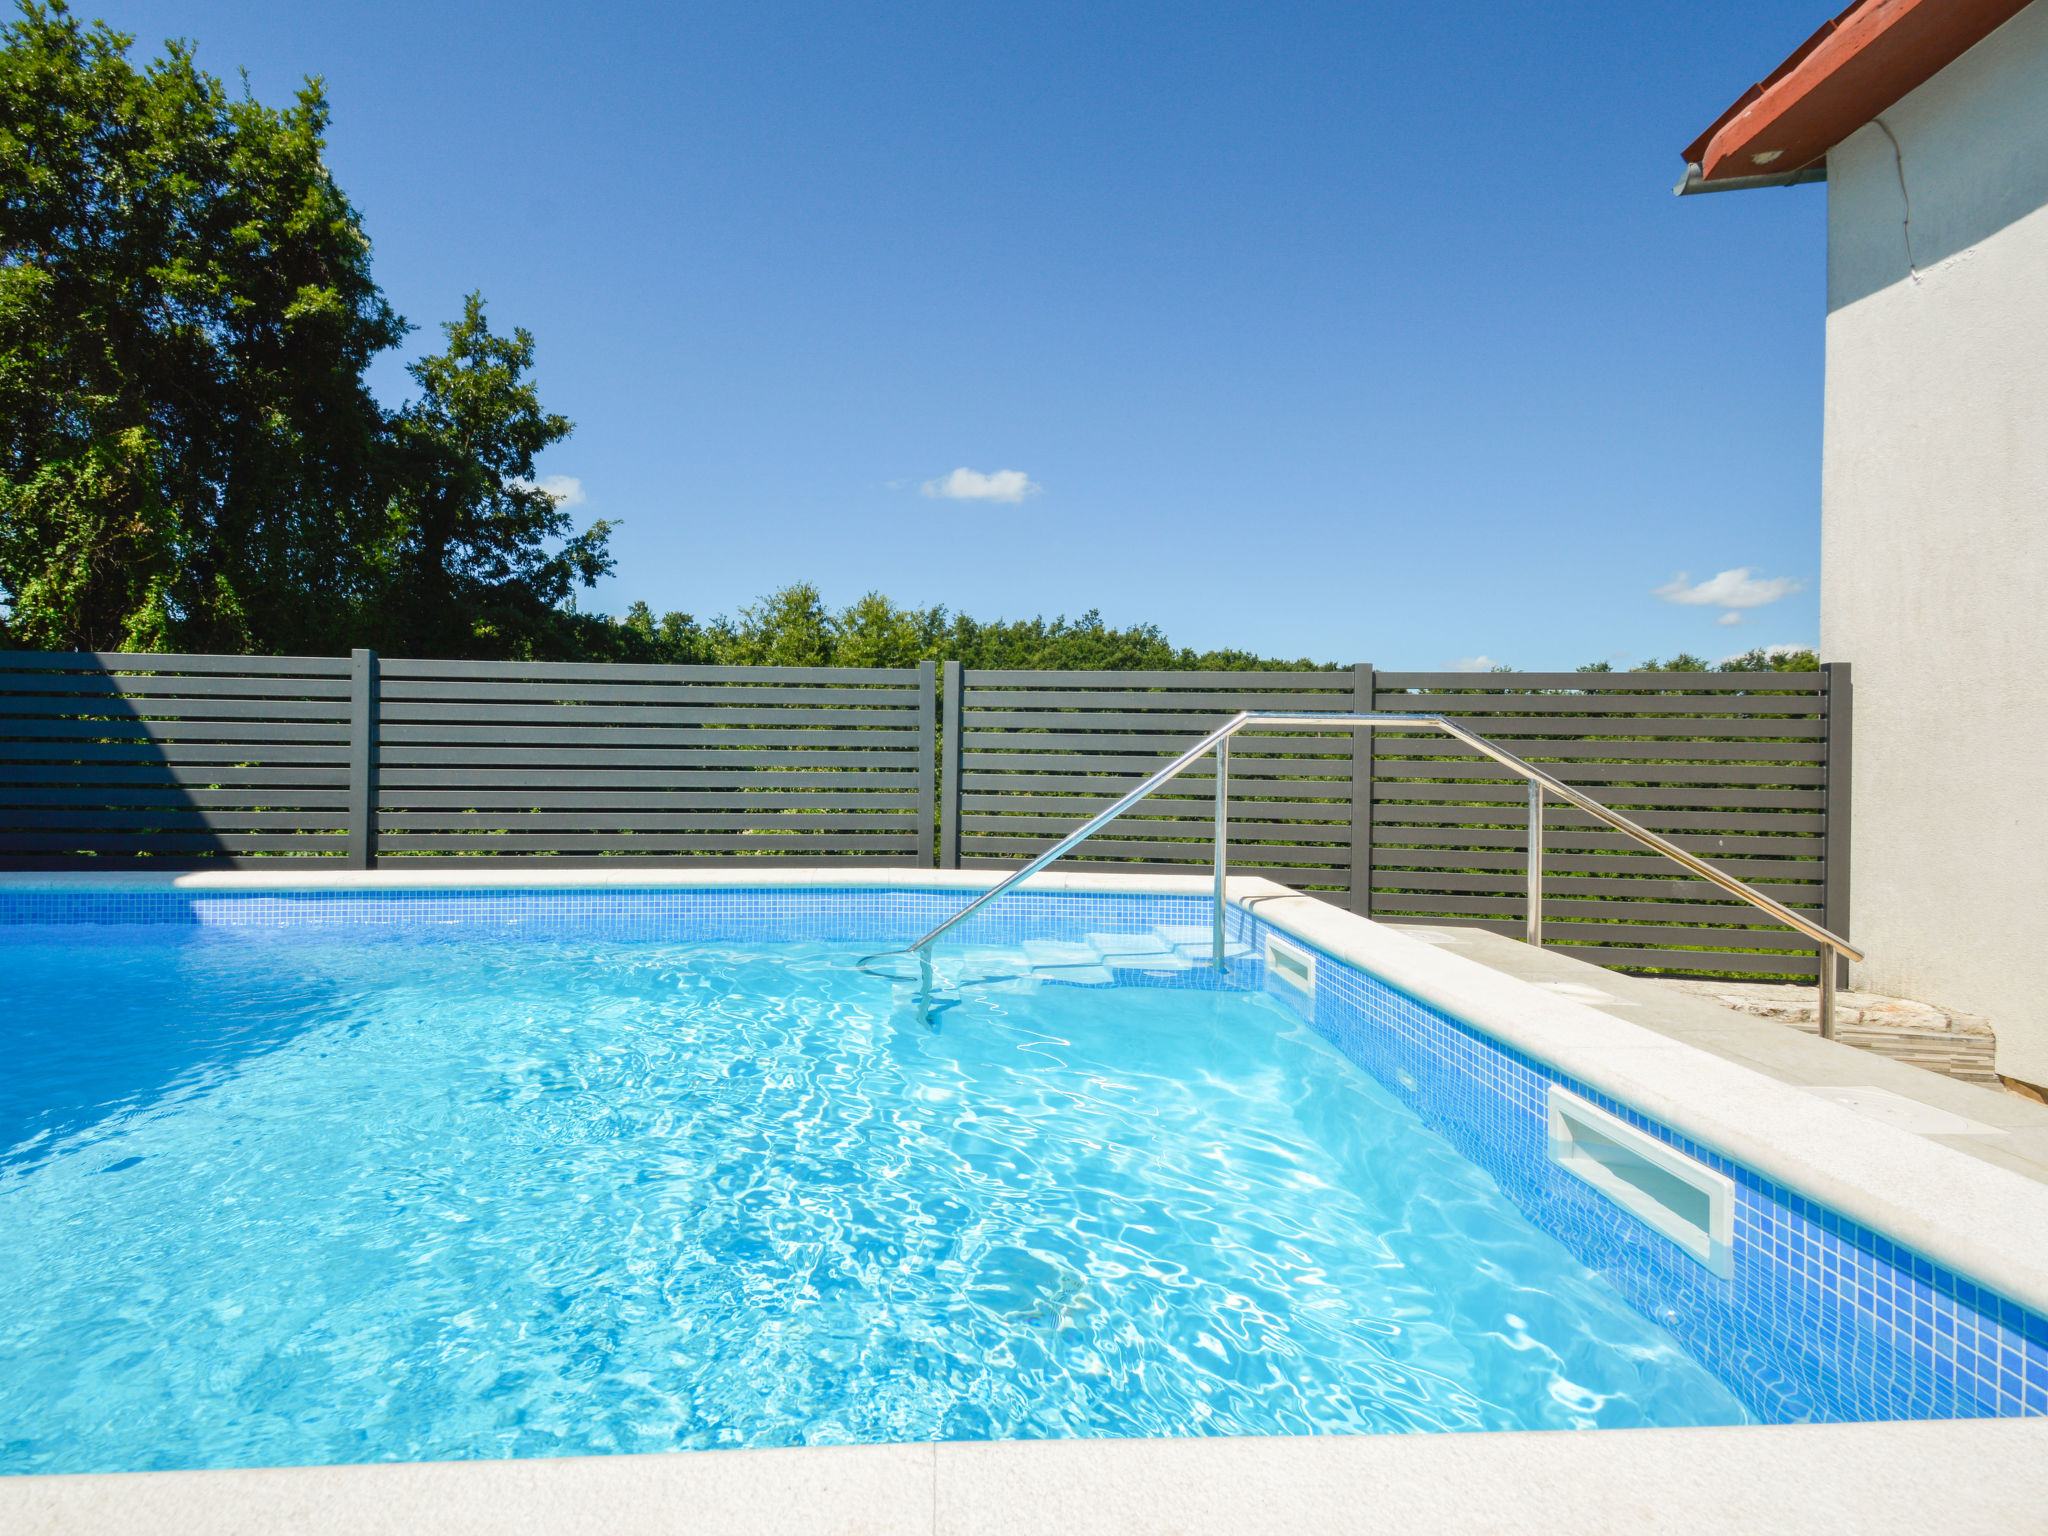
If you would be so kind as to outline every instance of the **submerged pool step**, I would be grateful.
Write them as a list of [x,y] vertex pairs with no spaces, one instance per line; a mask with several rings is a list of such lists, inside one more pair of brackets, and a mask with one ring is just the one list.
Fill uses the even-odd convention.
[[[1191,925],[1169,925],[1138,933],[1089,933],[1081,941],[1025,940],[1015,947],[971,949],[964,958],[968,967],[984,977],[1007,976],[1085,986],[1116,985],[1119,973],[1174,974],[1201,969],[1211,961],[1211,930]],[[1249,956],[1251,947],[1234,941],[1226,944],[1226,958]]]

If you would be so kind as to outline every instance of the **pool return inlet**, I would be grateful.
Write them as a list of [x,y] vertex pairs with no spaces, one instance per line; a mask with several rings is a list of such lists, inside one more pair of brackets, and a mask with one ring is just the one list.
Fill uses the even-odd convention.
[[1822,1039],[1833,1039],[1837,960],[1863,961],[1865,954],[1840,936],[1446,717],[1420,714],[1298,713],[1244,711],[1231,718],[1100,812],[907,947],[864,957],[858,967],[897,958],[915,960],[917,981],[919,1018],[929,1024],[933,979],[932,945],[946,932],[1060,858],[1205,757],[1215,753],[1212,968],[1224,971],[1230,742],[1244,730],[1339,731],[1386,727],[1406,730],[1437,729],[1527,781],[1529,810],[1526,941],[1535,947],[1543,943],[1542,882],[1544,796],[1548,794],[1579,809],[1816,942],[1820,960],[1819,1022]]

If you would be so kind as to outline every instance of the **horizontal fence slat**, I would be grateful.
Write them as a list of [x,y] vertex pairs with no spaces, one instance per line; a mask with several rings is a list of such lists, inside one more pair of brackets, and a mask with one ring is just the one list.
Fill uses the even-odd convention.
[[73,794],[121,793],[130,788],[153,787],[265,786],[346,787],[349,781],[347,768],[203,765],[197,766],[153,762],[144,764],[82,765],[17,765],[0,770],[0,797],[8,793],[6,786],[53,785]]
[[719,708],[750,705],[789,708],[817,706],[916,709],[919,696],[915,687],[777,687],[715,684],[488,681],[417,681],[380,679],[385,703],[421,707],[432,704],[517,704],[552,703],[564,705],[625,704],[640,706],[705,706]]
[[964,693],[979,688],[1017,688],[1040,687],[1067,690],[1088,686],[1110,691],[1159,688],[1259,692],[1311,689],[1327,687],[1349,699],[1353,686],[1350,669],[1298,671],[1204,672],[1180,670],[1128,671],[1014,670],[964,670]]
[[[1825,809],[1825,794],[1818,790],[1723,787],[1705,788],[1665,786],[1602,786],[1597,798],[1609,807],[1633,815],[1637,810],[1730,809],[1821,811]],[[1493,806],[1526,808],[1525,786],[1487,783],[1446,785],[1383,781],[1378,786],[1376,805],[1388,805],[1398,812],[1426,807],[1478,813]]]
[[786,729],[813,727],[883,731],[894,729],[915,736],[919,715],[905,709],[814,709],[808,705],[786,709],[722,708],[715,705],[632,705],[384,705],[380,728],[392,731],[444,731],[443,727],[478,727],[495,730],[510,725],[554,725],[575,731],[595,729],[742,729],[764,725]]
[[[1180,733],[1188,736],[1190,743],[1228,720],[1237,710],[1224,707],[1212,715],[1163,710],[1154,715],[1133,709],[1127,696],[1116,710],[1067,711],[983,710],[969,703],[964,710],[967,731],[1027,730],[1133,734],[1139,732]],[[1355,728],[1332,725],[1326,728],[1286,725],[1250,725],[1232,741],[1233,756],[1243,743],[1281,736],[1311,738],[1321,735],[1347,745]]]
[[346,742],[347,724],[261,723],[167,720],[129,718],[116,720],[74,720],[25,722],[5,729],[11,745],[26,746],[48,743],[47,751],[69,750],[69,742],[180,741],[239,742],[261,747],[274,742]]
[[[1638,762],[1551,762],[1540,765],[1555,778],[1594,794],[1624,792],[1634,788],[1680,785],[1752,786],[1779,788],[1813,787],[1824,796],[1825,767],[1809,759],[1772,763]],[[1474,758],[1457,762],[1434,762],[1381,758],[1376,760],[1379,790],[1391,794],[1406,794],[1422,785],[1492,786],[1525,795],[1527,786],[1518,779],[1509,782],[1495,764]]]
[[[1087,851],[1070,861],[1077,865],[1136,857],[1167,862],[1184,853],[1195,867],[1207,867],[1210,851],[1196,842],[1183,843],[1098,836],[1083,846]],[[1261,842],[1246,845],[1248,862],[1259,862],[1278,867],[1339,864],[1349,868],[1349,843],[1318,848]],[[1022,838],[976,833],[971,836],[973,852],[980,857],[999,855],[1026,858],[1043,851],[1054,840]],[[968,829],[963,826],[963,857],[969,846]]]
[[8,811],[6,819],[9,828],[42,831],[69,829],[78,831],[289,830],[330,831],[345,827],[345,812],[310,809],[271,810],[231,809],[191,806],[126,809],[74,808],[22,808]]
[[667,792],[582,790],[571,792],[552,791],[542,798],[521,790],[403,790],[384,786],[380,798],[381,811],[522,809],[539,805],[551,810],[699,810],[728,809],[771,812],[783,809],[844,808],[910,810],[918,804],[916,793],[885,790],[820,791],[767,789],[723,792]]
[[1714,719],[1745,715],[1817,715],[1823,706],[1817,689],[1799,693],[1729,693],[1614,696],[1577,693],[1515,693],[1441,696],[1441,706],[1425,697],[1407,693],[1376,694],[1375,712],[1440,714],[1474,723],[1499,715],[1555,714],[1629,718],[1695,715]]
[[[1817,811],[1772,810],[1711,812],[1637,808],[1628,813],[1629,819],[1654,832],[1715,831],[1730,834],[1756,833],[1775,836],[1799,833],[1820,833],[1824,828],[1825,816]],[[1376,826],[1460,825],[1527,826],[1526,804],[1516,816],[1516,807],[1508,803],[1492,806],[1376,802],[1373,815]],[[1589,830],[1606,826],[1591,815],[1574,808],[1546,806],[1544,825],[1551,830]]]
[[45,734],[43,727],[48,721],[115,722],[142,719],[173,721],[196,720],[346,720],[347,704],[320,700],[224,698],[195,699],[156,697],[71,701],[39,696],[0,696],[0,733],[17,737],[33,737]]
[[[719,788],[739,782],[758,785],[764,794],[796,789],[846,786],[864,791],[881,791],[917,787],[918,779],[915,768],[889,767],[816,768],[814,759],[797,759],[787,768],[776,762],[740,762],[715,768],[520,767],[386,767],[379,776],[384,790],[471,787],[482,793],[510,789],[606,789],[621,792],[644,789]],[[734,768],[747,770],[744,779],[735,779]]]
[[[1525,893],[1525,872],[1498,873],[1490,871],[1409,869],[1375,870],[1373,884],[1376,911],[1381,898],[1484,892]],[[1718,889],[1705,879],[1680,872],[1667,876],[1614,876],[1599,872],[1559,872],[1546,867],[1545,890],[1563,893],[1567,887],[1550,883],[1570,877],[1570,893],[1582,896],[1618,896],[1633,899],[1704,899]],[[1793,908],[1818,904],[1823,894],[1819,880],[1781,880],[1765,875],[1743,881],[1752,888]],[[1731,897],[1731,905],[1747,906]]]
[[480,833],[471,835],[379,833],[379,851],[433,850],[452,851],[501,847],[506,851],[531,852],[615,851],[676,854],[704,851],[748,851],[771,854],[781,844],[798,853],[830,849],[915,852],[916,832],[914,828],[888,835],[830,832],[802,835],[767,834],[657,833],[629,836],[604,832],[529,834],[510,832]]
[[444,726],[467,725],[495,727],[543,724],[578,730],[617,728],[638,730],[692,726],[725,729],[767,726],[789,729],[810,726],[868,729],[897,729],[914,736],[917,723],[916,712],[892,705],[886,708],[793,706],[789,708],[648,705],[630,706],[563,704],[418,704],[386,703],[380,716],[382,730],[437,730]]
[[[1108,796],[1097,799],[1062,797],[1040,794],[1019,796],[962,794],[961,812],[1001,813],[1024,819],[1045,815],[1087,818],[1113,803]],[[1275,802],[1232,797],[1228,806],[1231,820],[1291,821],[1305,823],[1341,822],[1348,829],[1352,818],[1349,803]],[[1206,805],[1193,799],[1177,800],[1149,797],[1117,820],[1140,818],[1203,823],[1204,814],[1213,815],[1213,801]]]
[[553,832],[578,837],[703,831],[745,834],[810,836],[815,834],[849,830],[915,834],[914,817],[905,811],[885,808],[866,813],[839,810],[742,813],[637,811],[608,813],[585,811],[409,811],[386,808],[380,811],[380,836],[396,836],[429,831],[482,835],[501,831],[530,833]]
[[[1708,935],[1718,932],[1742,932],[1751,927],[1774,928],[1783,926],[1759,909],[1731,897],[1721,901],[1668,902],[1634,901],[1621,898],[1587,898],[1580,894],[1577,880],[1545,881],[1545,931],[1553,921],[1574,922],[1581,917],[1596,921],[1624,922],[1642,929],[1692,930]],[[1401,899],[1425,902],[1431,909],[1520,920],[1525,911],[1525,894],[1504,892],[1496,895],[1451,895],[1443,893],[1410,893]],[[1696,887],[1703,897],[1712,894],[1715,888],[1700,880]]]
[[0,674],[12,672],[118,672],[126,674],[211,674],[298,675],[348,678],[352,663],[346,658],[246,656],[115,652],[95,653],[0,651]]
[[390,747],[468,745],[486,749],[512,745],[588,746],[605,749],[661,746],[706,748],[728,744],[735,749],[770,746],[893,748],[909,753],[917,748],[918,731],[899,727],[852,728],[835,725],[793,730],[760,728],[724,729],[714,725],[672,728],[620,726],[585,728],[543,726],[421,725],[394,724],[384,727],[380,740]]
[[1377,691],[1423,690],[1459,696],[1510,689],[1582,690],[1592,692],[1653,695],[1659,691],[1690,692],[1755,689],[1818,690],[1820,673],[1706,673],[1702,672],[1564,673],[1519,672],[1498,674],[1378,672],[1375,681]]
[[1241,710],[1266,711],[1350,712],[1351,698],[1348,681],[1343,693],[1212,693],[1172,689],[1107,693],[1079,691],[988,689],[964,688],[962,702],[970,717],[991,712],[1026,711],[1071,712],[1083,717],[1107,707],[1123,713],[1140,710],[1203,711],[1225,719]]
[[196,699],[308,699],[333,701],[331,712],[347,713],[349,685],[345,678],[304,678],[141,675],[10,673],[0,669],[0,695],[23,702],[40,701],[42,709],[81,708],[92,702],[108,703],[132,699],[156,701],[169,698]]
[[917,669],[757,666],[710,666],[616,663],[572,663],[461,661],[379,658],[380,677],[399,684],[433,679],[612,683],[631,682],[670,682],[686,684],[737,683],[765,686],[776,684],[811,684],[916,686]]
[[135,786],[98,791],[88,802],[73,788],[19,788],[0,783],[0,819],[15,820],[17,811],[28,808],[78,807],[88,804],[95,808],[196,807],[223,807],[228,806],[320,809],[340,809],[346,804],[346,789],[314,790],[290,788],[249,789],[245,787],[227,788]]
[[[1323,869],[1295,865],[1285,866],[1261,862],[1252,849],[1253,856],[1241,861],[1233,860],[1230,871],[1233,876],[1258,876],[1301,889],[1348,889],[1349,871],[1342,867]],[[1063,858],[1048,866],[1052,870],[1076,872],[1185,875],[1201,872],[1198,868],[1180,862],[1149,860],[1144,858],[1088,859]],[[972,853],[963,846],[961,869],[996,870],[1015,869],[1017,860],[1011,857]]]
[[[1600,740],[1520,740],[1503,743],[1517,756],[1542,766],[1546,760],[1594,759],[1616,764],[1655,765],[1667,762],[1718,760],[1735,766],[1786,760],[1808,763],[1815,761],[1815,748],[1807,743],[1748,739],[1737,741],[1705,740],[1630,741],[1612,738]],[[1426,776],[1425,759],[1441,757],[1453,762],[1460,760],[1436,742],[1418,737],[1398,737],[1379,732],[1375,741],[1375,760],[1402,759],[1399,771]],[[1492,778],[1512,776],[1502,767],[1487,763]],[[1465,760],[1485,762],[1471,754]]]
[[[184,765],[215,763],[249,765],[254,752],[244,743],[157,742],[148,744],[72,742],[51,745],[0,741],[0,763],[149,764]],[[323,745],[262,743],[261,758],[267,764],[346,764],[347,744]],[[0,768],[0,776],[14,772],[12,768]]]
[[68,854],[80,851],[102,853],[165,852],[202,853],[236,851],[317,851],[317,844],[330,842],[339,853],[346,838],[339,832],[328,834],[209,833],[180,831],[156,833],[145,830],[111,833],[90,831],[64,832],[0,831],[0,855],[38,852]]
[[[1486,738],[1511,743],[1517,738],[1532,735],[1596,742],[1615,740],[1652,742],[1684,739],[1743,742],[1751,738],[1787,740],[1816,739],[1824,734],[1825,722],[1815,715],[1762,718],[1632,715],[1577,716],[1521,715],[1473,718],[1468,727]],[[1406,725],[1380,725],[1375,736],[1397,741],[1412,739]],[[1444,741],[1446,734],[1423,725],[1415,731]]]

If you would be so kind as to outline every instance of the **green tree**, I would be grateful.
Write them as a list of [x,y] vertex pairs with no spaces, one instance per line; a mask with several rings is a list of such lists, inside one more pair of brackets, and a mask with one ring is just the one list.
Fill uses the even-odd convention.
[[567,418],[543,411],[531,373],[535,340],[524,328],[504,337],[491,333],[481,295],[472,293],[459,320],[445,326],[446,349],[409,367],[420,396],[401,410],[392,424],[396,466],[384,631],[387,647],[418,655],[462,657],[533,657],[574,649],[578,623],[569,600],[577,583],[589,586],[613,567],[607,544],[612,525],[601,520],[579,534],[553,495],[533,481],[536,456],[573,430]]
[[28,4],[0,34],[0,592],[8,603],[8,643],[51,647],[332,648],[351,625],[382,516],[377,473],[384,417],[362,382],[369,359],[405,333],[372,281],[362,224],[320,159],[328,108],[318,82],[308,82],[288,109],[270,110],[200,71],[181,44],[141,71],[127,63],[131,37],[74,19],[62,3]]

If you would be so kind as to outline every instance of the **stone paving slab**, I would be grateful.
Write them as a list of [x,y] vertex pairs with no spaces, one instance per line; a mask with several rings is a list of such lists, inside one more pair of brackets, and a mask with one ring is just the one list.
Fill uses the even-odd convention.
[[[1996,1040],[1989,1022],[1982,1017],[1925,1003],[1857,991],[1841,991],[1836,998],[1836,1041],[1960,1080],[1995,1087],[2002,1081],[1995,1069]],[[1658,986],[1704,998],[1736,1011],[1773,1020],[1818,1036],[1818,988],[1801,985],[1666,978],[1643,978]]]

